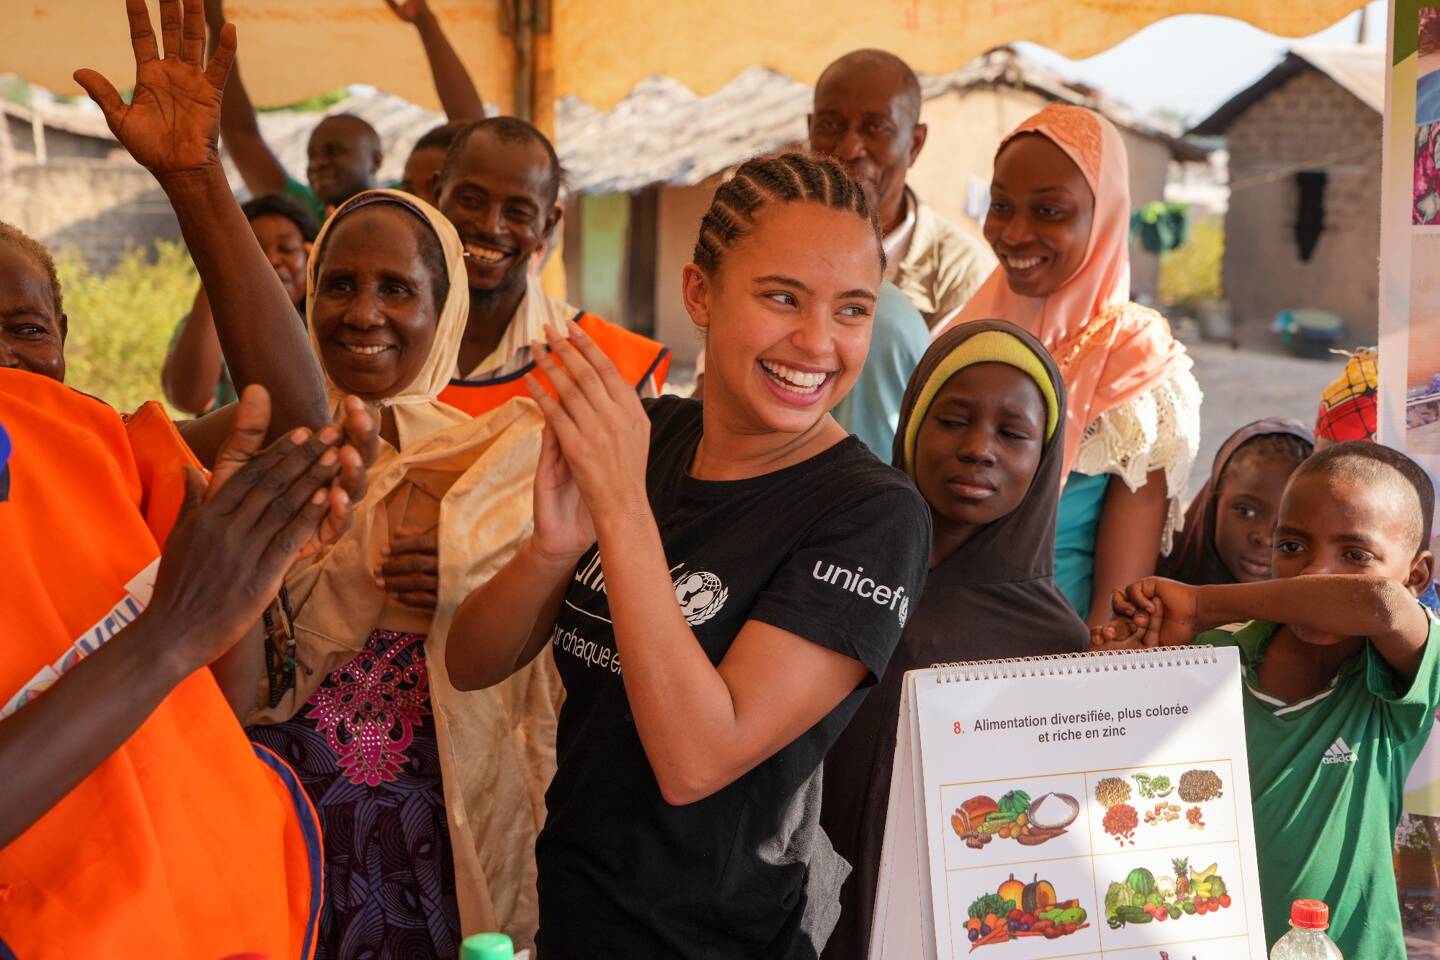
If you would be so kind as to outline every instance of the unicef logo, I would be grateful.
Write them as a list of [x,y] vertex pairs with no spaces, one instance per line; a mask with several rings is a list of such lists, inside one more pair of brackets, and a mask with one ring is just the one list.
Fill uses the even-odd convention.
[[909,596],[903,596],[898,606],[898,616],[899,624],[903,630],[907,621],[910,602]]
[[701,571],[684,574],[674,582],[675,595],[686,622],[692,626],[697,626],[710,620],[720,611],[728,598],[728,590],[716,575],[707,571]]

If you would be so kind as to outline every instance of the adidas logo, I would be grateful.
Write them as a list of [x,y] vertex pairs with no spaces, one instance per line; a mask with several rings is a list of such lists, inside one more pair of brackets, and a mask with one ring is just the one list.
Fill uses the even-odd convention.
[[1337,738],[1335,742],[1327,749],[1322,759],[1323,765],[1353,763],[1357,762],[1357,756],[1342,738]]

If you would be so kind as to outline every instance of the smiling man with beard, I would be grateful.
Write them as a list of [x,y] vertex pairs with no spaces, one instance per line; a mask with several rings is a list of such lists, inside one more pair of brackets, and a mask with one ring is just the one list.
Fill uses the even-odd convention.
[[864,190],[881,223],[888,266],[886,279],[895,284],[922,314],[932,331],[950,319],[973,295],[996,264],[986,247],[928,206],[906,184],[906,176],[925,144],[928,129],[920,120],[922,94],[917,76],[901,58],[883,50],[863,49],[846,54],[828,66],[817,81],[809,124],[811,150],[837,158]]
[[441,395],[442,401],[478,416],[516,397],[527,396],[523,376],[537,370],[531,343],[546,340],[546,325],[562,331],[572,321],[588,334],[643,397],[658,395],[671,359],[668,347],[548,296],[529,269],[535,254],[552,235],[563,214],[557,198],[564,173],[551,143],[531,124],[510,116],[479,121],[462,131],[452,144],[439,180],[439,207],[457,230],[464,245],[470,294],[469,315],[455,378]]

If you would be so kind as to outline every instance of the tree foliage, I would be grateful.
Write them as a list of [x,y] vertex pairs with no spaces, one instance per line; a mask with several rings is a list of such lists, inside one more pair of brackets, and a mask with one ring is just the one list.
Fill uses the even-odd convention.
[[81,256],[67,251],[56,259],[69,326],[66,348],[67,384],[100,398],[122,412],[131,412],[147,400],[163,400],[160,372],[170,340],[181,317],[190,309],[199,281],[183,244],[158,240],[153,250],[133,248],[112,271],[102,274],[91,271]]

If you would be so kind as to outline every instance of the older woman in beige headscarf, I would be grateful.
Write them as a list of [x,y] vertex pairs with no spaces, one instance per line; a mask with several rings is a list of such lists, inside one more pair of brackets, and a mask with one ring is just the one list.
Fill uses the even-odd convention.
[[[476,420],[436,400],[455,366],[469,303],[462,247],[450,223],[425,202],[391,190],[360,194],[339,209],[320,234],[309,268],[308,326],[334,402],[353,392],[378,411],[383,447],[349,533],[314,561],[293,571],[287,581],[288,607],[272,618],[263,701],[250,737],[291,762],[320,814],[324,830],[327,887],[316,956],[395,955],[456,956],[462,933],[501,929],[525,946],[536,930],[534,843],[543,815],[543,793],[554,768],[554,727],[560,689],[550,660],[539,661],[502,688],[460,694],[449,684],[445,668],[445,637],[457,603],[505,562],[531,527],[531,486],[540,447],[541,414],[530,400],[516,400]],[[376,576],[400,542],[433,541],[433,560],[427,565],[424,551],[409,553],[417,576]]]

